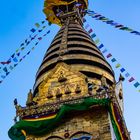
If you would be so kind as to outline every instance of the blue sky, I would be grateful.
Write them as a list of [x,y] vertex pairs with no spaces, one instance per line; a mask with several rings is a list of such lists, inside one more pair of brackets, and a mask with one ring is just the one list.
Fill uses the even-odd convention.
[[[0,139],[4,140],[8,140],[7,132],[9,128],[13,125],[13,119],[15,115],[15,109],[13,103],[14,98],[17,98],[19,103],[24,106],[25,104],[28,91],[33,87],[36,72],[43,58],[45,52],[54,36],[60,28],[54,24],[51,28],[51,33],[42,40],[36,49],[17,66],[4,81],[0,86],[0,118],[1,122],[0,129]],[[30,29],[34,26],[34,23],[39,22],[45,18],[45,16],[42,11],[43,7],[43,1],[39,1],[31,0],[33,1],[25,0],[24,1],[18,0],[6,1],[0,0],[1,3],[0,8],[0,61],[4,61],[8,59],[10,55],[14,53],[17,48],[19,48],[20,43],[26,39],[30,33]],[[133,35],[127,32],[118,30],[100,21],[96,21],[91,18],[88,18],[88,22],[94,30],[102,42],[105,46],[128,72],[138,80],[136,81],[140,81],[140,62],[139,64],[140,56],[140,46],[139,48],[140,40],[140,36]],[[125,25],[134,29],[140,31],[140,7],[139,9],[140,1],[138,0],[119,0],[115,1],[105,0],[89,0],[90,6],[89,8],[97,12],[102,14],[107,17]],[[128,83],[127,80],[123,83],[124,95],[124,110],[125,108],[124,116],[128,129],[131,133],[132,140],[140,140],[139,132],[140,134],[140,105],[139,101],[140,97],[140,93],[138,93],[136,88],[134,88],[132,84]],[[115,69],[112,63],[111,64],[115,72],[117,81],[120,70]]]

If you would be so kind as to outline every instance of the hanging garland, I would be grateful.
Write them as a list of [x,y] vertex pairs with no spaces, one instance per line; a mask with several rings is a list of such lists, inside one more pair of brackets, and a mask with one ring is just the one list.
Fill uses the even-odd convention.
[[38,136],[46,134],[52,130],[53,129],[57,127],[57,125],[67,113],[69,113],[72,111],[81,111],[88,110],[91,106],[96,105],[106,106],[110,114],[112,124],[117,140],[127,140],[127,137],[125,131],[124,125],[124,121],[120,115],[119,109],[118,108],[116,104],[111,102],[110,99],[102,99],[86,98],[82,103],[76,104],[66,104],[62,106],[58,112],[51,115],[45,116],[43,119],[42,117],[37,119],[36,118],[29,120],[21,120],[18,122],[13,126],[12,126],[8,132],[8,134],[11,139],[12,140],[25,140],[26,134],[28,134]]
[[[117,60],[117,59],[113,57],[112,53],[109,52],[107,48],[105,48],[105,46],[101,43],[99,39],[96,35],[97,34],[93,33],[93,29],[91,28],[89,24],[86,24],[85,27],[85,28],[90,35],[91,37],[94,41],[97,46],[107,59],[110,59],[113,64],[115,64],[115,68],[120,70],[120,71],[123,75],[126,79],[127,78],[129,83],[132,83],[135,88],[139,88],[138,92],[140,92],[140,82],[136,81],[134,77],[130,75],[131,74],[127,72],[125,68],[121,66],[121,65]],[[84,19],[84,23],[86,23],[86,20],[87,19]]]
[[109,20],[111,19],[107,18],[104,16],[100,14],[90,10],[85,10],[86,13],[93,18],[97,20],[99,20],[106,23],[107,24],[108,24],[120,30],[126,31],[135,35],[140,35],[140,32],[135,30],[133,30],[133,29],[121,24],[114,21],[115,20]]
[[[37,42],[33,45],[35,46],[31,48],[24,56],[20,57],[20,55],[16,56],[15,52],[11,57],[11,62],[3,68],[1,68],[2,71],[0,75],[0,83],[4,82],[3,81],[10,73],[20,62],[26,58],[26,56],[27,56],[36,48],[39,43],[43,38],[44,37],[50,33],[50,31],[49,29],[46,33],[41,36],[37,38]],[[19,51],[23,51],[25,48],[26,47],[21,47],[23,48]]]

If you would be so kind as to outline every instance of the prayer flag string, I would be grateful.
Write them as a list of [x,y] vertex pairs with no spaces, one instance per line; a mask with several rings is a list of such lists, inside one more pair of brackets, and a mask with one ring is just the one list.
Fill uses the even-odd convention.
[[[17,49],[16,49],[15,53],[13,53],[7,61],[4,61],[0,62],[0,68],[1,68],[5,65],[11,64],[14,57],[19,56],[20,56],[22,51],[25,50],[28,45],[34,40],[35,40],[39,33],[40,33],[45,29],[47,25],[45,25],[45,21],[46,22],[44,19],[43,21],[40,22],[42,23],[35,23],[35,27],[30,29],[31,34],[30,34],[28,38],[27,38],[21,43],[19,48]],[[52,24],[48,24],[49,26]],[[38,40],[40,39],[42,38],[38,38]]]
[[[87,22],[86,24],[86,19],[84,19],[85,28],[87,31],[88,32],[93,40],[97,46],[98,48],[107,59],[111,59],[110,60],[114,65],[115,63],[115,68],[120,70],[121,74],[124,76],[124,80],[127,79],[129,83],[132,83],[135,88],[139,89],[138,92],[140,92],[140,82],[139,82],[132,76],[131,76],[129,72],[128,73],[124,67],[122,67],[122,66],[117,60],[117,59],[113,57],[112,53],[110,53],[108,49],[103,45],[105,44],[102,44],[96,34],[94,32],[93,34],[93,30]],[[92,29],[92,32],[91,32],[89,33],[89,30],[90,32]],[[88,28],[85,27],[89,26],[88,27]]]
[[114,21],[115,20],[109,20],[111,19],[107,18],[104,16],[100,14],[95,12],[95,11],[88,10],[84,11],[90,16],[95,19],[98,20],[99,20],[106,23],[107,24],[112,26],[120,30],[126,31],[132,34],[136,35],[140,35],[140,32],[135,30],[133,30],[133,29],[119,23]]
[[39,43],[43,38],[44,37],[50,33],[50,31],[49,29],[46,33],[39,37],[38,36],[37,42],[33,45],[35,46],[31,48],[26,54],[21,57],[13,55],[12,58],[13,63],[9,63],[11,64],[4,66],[6,67],[1,68],[3,67],[0,67],[0,82],[1,84],[4,80],[16,66],[22,61],[36,48]]

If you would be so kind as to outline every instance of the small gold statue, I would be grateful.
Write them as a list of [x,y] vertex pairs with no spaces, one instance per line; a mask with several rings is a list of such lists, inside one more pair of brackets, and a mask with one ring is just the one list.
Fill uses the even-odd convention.
[[27,106],[29,106],[33,105],[33,95],[31,89],[29,90],[31,91],[29,91],[26,103]]

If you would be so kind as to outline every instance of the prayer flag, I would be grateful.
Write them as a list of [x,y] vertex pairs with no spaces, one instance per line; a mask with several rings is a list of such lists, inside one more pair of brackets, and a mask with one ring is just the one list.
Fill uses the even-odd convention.
[[119,64],[116,64],[115,68],[118,68],[122,65],[118,63]]
[[30,51],[26,54],[29,55],[31,51]]
[[109,58],[112,57],[112,54],[110,53],[105,57]]
[[108,52],[107,51],[107,49],[105,49],[101,52],[104,53]]
[[100,49],[104,47],[104,45],[102,44],[99,46],[97,47]]
[[0,62],[1,64],[5,65],[7,63],[5,62]]
[[135,80],[132,76],[128,81],[131,82]]
[[4,79],[5,79],[6,76],[2,75],[1,74],[1,78]]
[[129,31],[133,31],[133,30],[127,27],[122,27],[119,29]]
[[14,58],[15,54],[15,53],[10,57]]
[[101,41],[98,39],[97,39],[94,41],[96,45]]
[[15,51],[18,52],[20,50],[18,49]]
[[33,27],[30,31],[34,33],[36,31]]
[[131,75],[127,72],[125,75],[125,77],[129,77]]
[[48,24],[50,27],[52,23],[50,22],[48,22]]
[[133,85],[137,88],[139,85],[140,87],[140,83],[138,82],[137,82]]
[[24,59],[25,59],[26,55],[25,55],[21,58]]
[[9,64],[12,62],[8,60],[6,63]]
[[88,23],[85,27],[86,30],[89,26],[89,25]]
[[35,39],[33,36],[31,39],[31,41]]
[[42,37],[39,37],[38,40],[42,40]]
[[111,59],[112,62],[116,62],[117,60],[114,58]]
[[111,24],[115,21],[112,20],[110,20],[105,23],[110,24]]
[[114,27],[119,28],[123,27],[123,25],[119,25],[121,24],[117,25]]
[[97,37],[95,36],[97,35],[93,33],[91,36],[91,38]]
[[105,18],[106,17],[102,16],[97,19],[101,20]]
[[13,66],[10,66],[9,69],[12,70],[13,70]]
[[22,47],[21,50],[24,50],[24,47]]
[[30,41],[29,40],[26,44],[26,46],[29,45]]
[[140,35],[140,32],[136,31],[135,33],[138,35]]
[[42,21],[42,24],[46,23],[44,22],[46,21]]
[[88,32],[89,34],[93,32],[93,30],[91,28]]
[[16,56],[20,56],[20,52],[16,54],[18,55]]
[[38,45],[39,42],[36,42],[35,45]]
[[110,24],[113,26],[115,26],[119,24],[114,22]]
[[23,43],[19,46],[24,46],[24,43]]
[[50,33],[50,29],[47,33],[48,35]]
[[9,75],[10,72],[8,72],[7,71],[6,76]]
[[22,61],[22,57],[19,61],[21,62]]
[[93,17],[93,18],[97,18],[101,16],[102,15],[98,14],[94,16]]
[[14,68],[15,67],[19,64],[14,64]]
[[42,32],[42,30],[38,30],[38,32]]
[[4,66],[3,71],[7,73],[8,71],[6,66],[5,68]]
[[28,40],[26,38],[25,42],[26,44]]
[[122,68],[119,70],[123,73],[125,70],[126,69]]
[[16,56],[13,60],[14,62],[18,62],[18,58],[17,60]]
[[43,26],[42,29],[45,29],[46,27],[47,26]]
[[40,24],[39,23],[35,23],[35,25],[38,29],[40,26]]

